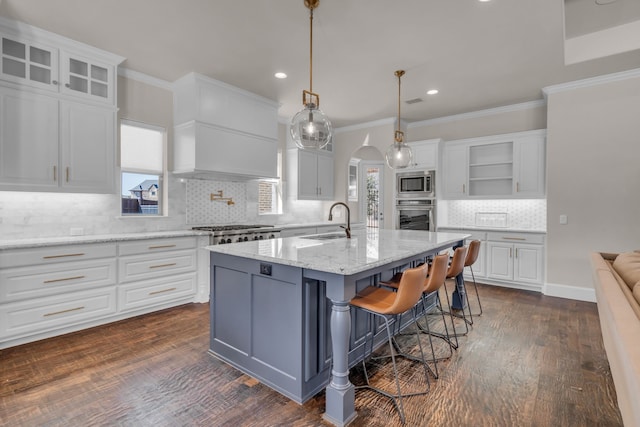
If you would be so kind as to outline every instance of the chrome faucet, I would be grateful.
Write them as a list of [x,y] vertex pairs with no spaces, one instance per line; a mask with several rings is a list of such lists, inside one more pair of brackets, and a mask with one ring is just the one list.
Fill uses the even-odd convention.
[[340,226],[340,227],[345,229],[346,235],[347,238],[351,238],[350,219],[350,209],[347,204],[346,204],[342,202],[336,202],[330,207],[328,220],[331,221],[333,220],[332,212],[333,208],[337,205],[341,205],[344,206],[347,212],[347,226]]

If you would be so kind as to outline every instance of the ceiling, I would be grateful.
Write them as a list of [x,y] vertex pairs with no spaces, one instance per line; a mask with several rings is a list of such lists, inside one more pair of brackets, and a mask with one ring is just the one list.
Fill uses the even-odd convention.
[[[320,94],[320,107],[338,127],[397,116],[397,80],[393,71],[403,68],[407,73],[402,79],[402,100],[421,98],[423,102],[402,105],[402,119],[411,122],[542,99],[542,87],[640,67],[640,51],[636,50],[570,65],[564,65],[564,23],[563,2],[558,0],[494,0],[487,2],[472,0],[322,0],[314,14],[313,91]],[[309,12],[301,0],[0,0],[0,14],[112,52],[127,58],[121,66],[171,82],[191,71],[197,72],[282,103],[278,114],[284,118],[292,117],[301,107],[302,89],[309,89]],[[590,22],[607,13],[611,5],[590,7],[594,0],[565,0],[575,10],[583,13],[576,3],[589,2]],[[276,71],[286,72],[289,78],[282,80],[273,78]],[[425,90],[439,88],[439,95],[427,96]],[[619,4],[638,0],[617,0]],[[579,27],[575,33],[590,31]]]

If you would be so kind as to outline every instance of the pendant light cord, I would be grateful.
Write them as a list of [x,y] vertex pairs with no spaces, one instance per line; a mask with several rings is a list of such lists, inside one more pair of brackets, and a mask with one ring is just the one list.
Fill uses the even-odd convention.
[[310,8],[310,50],[309,48],[310,54],[310,78],[309,91],[313,93],[312,82],[312,71],[313,63],[312,59],[313,55],[313,8]]

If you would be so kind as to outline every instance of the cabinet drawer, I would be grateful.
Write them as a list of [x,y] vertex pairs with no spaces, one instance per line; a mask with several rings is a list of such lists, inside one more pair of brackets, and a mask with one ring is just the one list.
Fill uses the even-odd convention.
[[27,266],[31,266],[35,264],[49,264],[90,259],[116,257],[116,243],[109,243],[107,244],[95,244],[52,246],[48,247],[19,249],[0,251],[0,268]]
[[184,238],[160,239],[142,240],[138,241],[122,242],[119,245],[119,256],[164,252],[185,249],[192,249],[196,247],[196,237],[182,237]]
[[116,287],[112,287],[80,292],[6,304],[0,306],[0,338],[22,335],[30,335],[34,333],[77,324],[86,321],[111,315],[116,313]]
[[116,262],[115,258],[74,262],[62,263],[51,265],[41,265],[33,267],[23,267],[0,270],[0,303],[4,303],[74,291],[87,289],[116,284]]
[[544,235],[539,234],[519,233],[490,232],[487,232],[487,240],[492,241],[514,243],[525,243],[540,244],[544,244]]
[[160,304],[174,300],[184,299],[195,295],[197,286],[196,273],[191,273],[186,275],[174,276],[167,278],[157,279],[120,286],[118,291],[119,299],[119,310],[125,311]]
[[156,278],[174,274],[196,272],[197,260],[196,249],[193,250],[167,252],[155,254],[139,255],[119,258],[119,283]]

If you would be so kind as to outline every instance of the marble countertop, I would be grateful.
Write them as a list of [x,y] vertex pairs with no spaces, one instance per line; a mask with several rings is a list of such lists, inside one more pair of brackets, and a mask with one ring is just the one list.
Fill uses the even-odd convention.
[[74,244],[102,243],[109,242],[161,238],[180,237],[202,235],[208,235],[208,233],[195,231],[190,230],[148,232],[115,234],[97,235],[69,236],[55,237],[35,238],[8,240],[0,240],[0,250],[28,248],[42,247],[59,245]]
[[450,233],[409,230],[372,230],[361,229],[353,231],[351,240],[344,237],[331,240],[317,240],[313,236],[281,238],[259,241],[253,241],[224,245],[208,246],[204,248],[214,253],[221,253],[246,258],[344,275],[350,275],[372,268],[384,265],[436,249],[448,247],[470,235],[462,233]]

